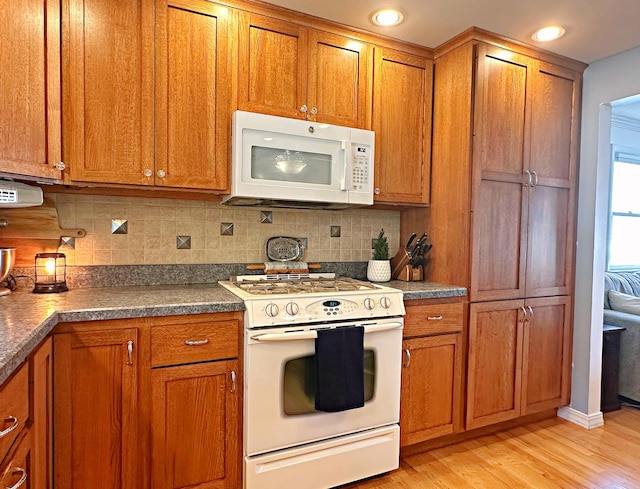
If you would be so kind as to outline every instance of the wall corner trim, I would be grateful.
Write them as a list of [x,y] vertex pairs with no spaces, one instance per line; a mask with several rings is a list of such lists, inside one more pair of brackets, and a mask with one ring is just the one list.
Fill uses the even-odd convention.
[[588,430],[594,429],[604,425],[603,413],[599,412],[591,414],[586,414],[570,407],[563,407],[558,410],[557,416]]

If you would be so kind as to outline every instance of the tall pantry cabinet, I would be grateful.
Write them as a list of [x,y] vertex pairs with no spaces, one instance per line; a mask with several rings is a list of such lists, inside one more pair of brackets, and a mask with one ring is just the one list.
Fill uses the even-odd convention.
[[434,95],[434,138],[433,142],[431,232],[434,246],[428,275],[431,280],[466,286],[469,290],[469,318],[466,428],[475,428],[568,403],[571,347],[571,303],[574,254],[576,169],[579,128],[579,110],[583,64],[498,38],[473,28],[437,50]]

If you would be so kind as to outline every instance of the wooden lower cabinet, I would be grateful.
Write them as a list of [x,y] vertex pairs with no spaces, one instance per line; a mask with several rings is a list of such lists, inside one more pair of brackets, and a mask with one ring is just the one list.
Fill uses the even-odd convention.
[[571,353],[570,296],[477,303],[471,304],[470,309],[466,429],[473,429],[548,409],[559,407],[568,403]]
[[10,489],[19,488],[32,489],[44,489],[44,486],[38,486],[34,484],[33,479],[34,470],[32,432],[28,429],[23,431],[23,434],[18,438],[17,442],[9,453],[7,458],[0,466],[0,487]]
[[140,368],[138,360],[138,330],[134,328],[71,332],[54,335],[54,368],[54,417],[55,421],[54,440],[55,451],[54,482],[56,489],[108,488],[113,489],[138,489],[142,486],[140,480],[142,469],[137,462],[140,448],[137,434],[140,423],[138,407],[139,399],[138,380]]
[[54,332],[54,444],[55,448],[54,485],[56,489],[87,489],[98,488],[121,489],[235,489],[240,487],[241,461],[241,375],[238,357],[241,338],[242,312],[220,313],[60,324]]
[[33,434],[33,454],[32,487],[39,489],[47,489],[52,487],[53,473],[52,433],[53,419],[53,343],[52,338],[48,338],[36,351],[32,356],[30,363],[32,379],[31,403],[33,413],[32,417],[33,423],[31,430]]
[[459,301],[444,303],[432,300],[412,301],[407,304],[404,330],[400,420],[401,438],[401,446],[407,446],[441,436],[456,433],[462,430],[463,333],[463,304]]
[[238,360],[231,360],[153,369],[152,374],[152,488],[158,489],[198,488],[203,489],[234,489],[240,486],[240,462],[237,456],[240,444],[240,417],[237,387]]

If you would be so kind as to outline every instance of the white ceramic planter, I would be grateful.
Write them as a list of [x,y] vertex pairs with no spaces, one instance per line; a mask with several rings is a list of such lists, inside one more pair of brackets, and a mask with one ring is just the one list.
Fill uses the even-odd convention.
[[389,260],[369,260],[367,270],[367,280],[374,282],[388,282],[391,278],[391,268]]

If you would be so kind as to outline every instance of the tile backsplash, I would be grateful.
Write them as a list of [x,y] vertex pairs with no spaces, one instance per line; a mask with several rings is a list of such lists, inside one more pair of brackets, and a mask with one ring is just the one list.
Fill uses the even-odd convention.
[[[265,261],[265,242],[271,236],[291,236],[308,238],[308,247],[303,258],[309,262],[338,262],[365,261],[370,258],[372,241],[382,227],[388,240],[391,256],[396,253],[399,245],[400,216],[398,211],[362,209],[335,211],[272,209],[272,222],[264,222],[263,208],[243,208],[223,206],[216,202],[151,198],[81,195],[73,194],[51,193],[45,196],[54,202],[58,211],[60,224],[64,228],[84,228],[88,235],[75,239],[75,250],[65,246],[59,249],[67,255],[67,265],[141,265],[160,264],[257,263]],[[126,234],[113,234],[113,221],[119,222],[126,220]],[[233,235],[221,235],[222,223],[233,224]],[[178,249],[177,242],[183,241],[190,236],[190,248]],[[334,238],[336,225],[340,228],[339,236]]]

